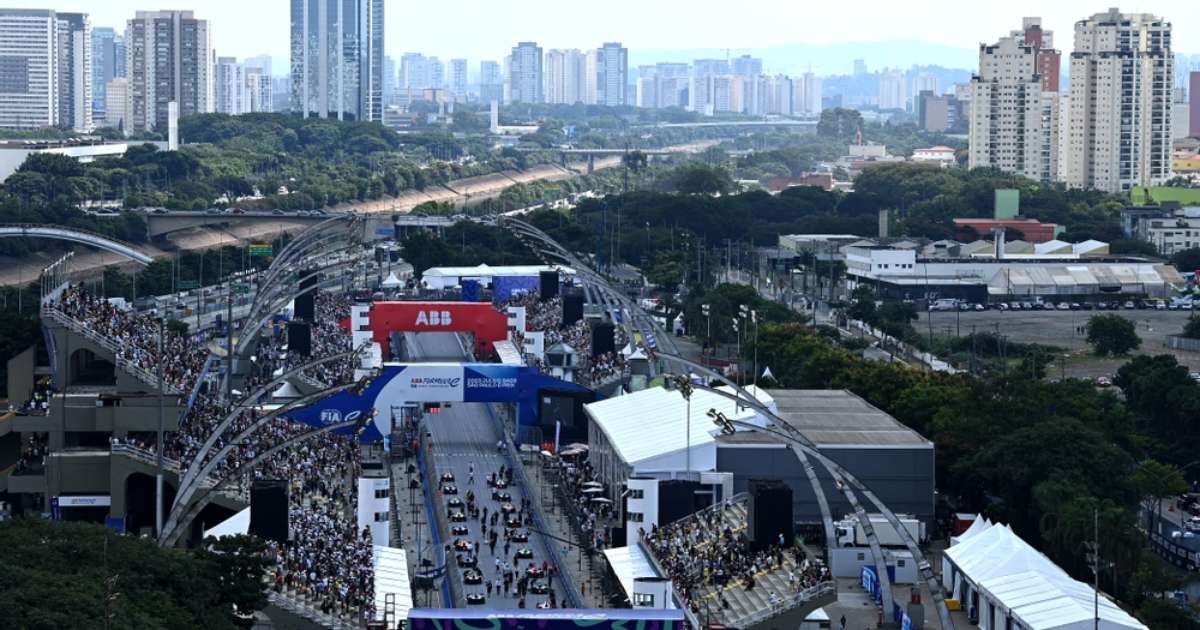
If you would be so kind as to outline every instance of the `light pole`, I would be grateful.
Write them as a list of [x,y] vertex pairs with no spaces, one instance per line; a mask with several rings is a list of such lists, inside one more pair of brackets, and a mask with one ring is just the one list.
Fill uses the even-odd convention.
[[690,473],[691,469],[690,462],[690,437],[691,415],[691,399],[693,391],[692,385],[687,375],[675,375],[671,377],[671,381],[678,389],[685,400],[686,406],[685,464],[685,471]]
[[711,309],[709,304],[706,303],[701,305],[702,314],[706,317],[706,331],[705,346],[710,348],[710,353],[712,344],[711,333]]

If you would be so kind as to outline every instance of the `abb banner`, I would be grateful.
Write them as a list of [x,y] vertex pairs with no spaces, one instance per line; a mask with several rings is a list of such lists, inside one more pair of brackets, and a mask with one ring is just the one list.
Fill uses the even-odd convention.
[[374,303],[370,311],[370,325],[373,335],[373,340],[381,345],[386,357],[390,351],[388,345],[390,332],[473,332],[475,340],[475,355],[485,359],[492,351],[492,343],[507,339],[507,315],[495,310],[490,303],[452,302],[406,302],[384,301]]

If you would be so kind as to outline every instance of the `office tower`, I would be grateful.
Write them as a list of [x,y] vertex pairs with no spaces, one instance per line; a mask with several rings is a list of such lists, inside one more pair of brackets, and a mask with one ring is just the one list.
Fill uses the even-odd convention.
[[543,102],[543,62],[542,49],[534,42],[522,42],[512,49],[509,75],[510,79],[510,102],[539,103]]
[[1196,137],[1200,137],[1200,71],[1190,71],[1189,76],[1189,136]]
[[904,72],[899,70],[886,70],[880,75],[879,86],[878,106],[880,110],[906,110],[907,97],[906,84]]
[[465,100],[468,92],[468,81],[467,60],[462,58],[458,58],[450,60],[450,72],[448,88],[457,100]]
[[504,84],[504,78],[502,73],[500,64],[495,61],[489,61],[485,60],[480,62],[480,101],[486,103],[493,101],[500,102],[504,100],[503,88]]
[[333,117],[344,119],[382,121],[383,92],[384,0],[291,0],[291,49],[292,109],[308,116]]
[[572,104],[584,102],[587,82],[586,65],[586,55],[577,49],[566,50],[552,49],[546,52],[544,61],[545,87],[544,93],[546,102],[556,104]]
[[270,77],[271,87],[271,93],[273,106],[272,111],[277,112],[290,112],[293,105],[292,98],[292,83],[290,75],[274,77]]
[[620,43],[608,42],[596,51],[597,57],[597,89],[596,104],[608,106],[620,106],[626,104],[626,93],[628,81],[628,51]]
[[58,126],[88,132],[92,127],[91,81],[92,77],[90,31],[87,14],[59,13],[49,10],[0,9],[0,127],[26,129]]
[[99,124],[106,119],[106,86],[112,79],[126,76],[126,55],[123,35],[108,27],[94,27],[92,31],[92,106],[94,122]]
[[731,73],[738,76],[749,77],[757,76],[762,74],[762,59],[753,57],[749,55],[742,55],[731,60]]
[[154,131],[165,134],[168,124],[168,103],[178,103],[180,117],[213,111],[214,102],[211,33],[208,21],[195,18],[192,11],[138,11],[135,18],[127,21],[126,40],[130,109],[126,122],[126,133]]
[[1126,190],[1132,186],[1161,184],[1171,177],[1172,123],[1171,90],[1174,58],[1171,52],[1171,24],[1159,17],[1145,13],[1127,14],[1111,9],[1075,23],[1075,46],[1070,61],[1070,132],[1065,180],[1068,186],[1114,192]]
[[810,116],[819,116],[822,110],[822,80],[812,72],[806,72],[795,81],[796,89],[796,95],[794,100],[795,114]]
[[940,95],[930,91],[923,91],[916,97],[916,112],[919,126],[923,131],[945,133],[943,132],[960,133],[967,129],[966,125],[968,121],[967,105],[968,101],[960,101],[954,94],[946,94]]
[[[990,167],[1042,181],[1058,180],[1058,121],[1060,100],[1056,91],[1046,90],[1038,60],[1057,58],[1040,47],[1052,41],[1052,33],[1041,31],[1037,18],[1026,18],[1023,30],[1011,32],[994,45],[980,45],[979,73],[972,77],[969,116],[969,164],[971,168]],[[951,121],[940,119],[941,103],[927,100],[929,124],[935,130]]]
[[122,130],[125,128],[130,106],[129,93],[129,79],[125,77],[115,77],[109,81],[105,87],[105,104],[104,109],[105,115],[104,119],[95,121],[97,124]]
[[59,24],[58,32],[59,96],[59,125],[77,130],[90,131],[94,126],[92,120],[92,52],[90,20],[86,13],[61,13],[57,14]]

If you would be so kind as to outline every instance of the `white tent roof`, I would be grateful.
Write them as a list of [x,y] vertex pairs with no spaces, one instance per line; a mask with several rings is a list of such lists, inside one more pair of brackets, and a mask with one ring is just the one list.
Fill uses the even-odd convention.
[[212,536],[218,538],[248,533],[250,521],[250,507],[247,507],[210,529],[205,530],[204,537]]
[[377,545],[373,545],[373,552],[375,609],[378,620],[382,620],[385,612],[386,596],[393,593],[395,599],[395,620],[405,620],[409,611],[413,606],[412,589],[409,577],[405,550]]
[[[975,533],[943,553],[991,601],[1017,618],[1030,630],[1059,630],[1093,628],[1092,608],[1093,592],[1089,586],[1072,578],[1063,570],[1019,537],[1006,525],[994,525]],[[1144,626],[1103,596],[1100,607],[1101,627],[1110,630],[1128,629],[1145,630]],[[972,528],[980,524],[978,519]]]
[[385,280],[381,284],[382,287],[387,288],[393,288],[402,286],[404,283],[398,278],[394,272],[391,272]]
[[539,265],[509,266],[491,266],[482,264],[474,267],[433,267],[424,271],[422,276],[462,277],[525,276],[535,276],[544,271],[557,271],[562,274],[571,275],[575,273],[573,269],[567,267]]
[[[693,391],[691,403],[690,443],[688,437],[687,404],[680,393],[660,387],[653,387],[632,394],[587,404],[584,409],[606,436],[620,458],[626,463],[635,467],[642,462],[691,448],[712,445],[718,429],[705,415],[710,408],[725,413],[730,419],[750,421],[758,415],[755,411],[745,406],[738,406],[734,401],[714,393],[697,389]],[[773,406],[773,398],[763,390],[747,387],[758,400],[769,406]],[[724,391],[732,391],[723,386]]]
[[1073,246],[1069,243],[1057,239],[1035,244],[1033,249],[1035,253],[1040,254],[1063,253],[1071,253]]
[[951,538],[951,546],[961,543],[983,532],[992,527],[992,524],[980,514],[977,514],[971,526],[959,536]]
[[640,547],[636,545],[604,549],[603,552],[609,564],[627,596],[632,600],[633,596],[635,579],[646,577],[660,577],[656,572]]

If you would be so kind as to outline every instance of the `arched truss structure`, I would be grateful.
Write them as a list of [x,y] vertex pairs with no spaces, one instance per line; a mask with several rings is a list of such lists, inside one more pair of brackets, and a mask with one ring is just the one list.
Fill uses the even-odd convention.
[[821,464],[831,475],[837,487],[852,505],[867,538],[880,582],[886,616],[891,614],[888,604],[894,602],[886,568],[886,562],[873,527],[856,493],[866,498],[884,517],[901,538],[918,563],[919,571],[929,588],[939,615],[942,629],[953,630],[954,626],[944,597],[930,563],[926,560],[915,541],[889,508],[864,484],[848,471],[821,453],[809,439],[757,400],[751,393],[710,368],[681,357],[669,335],[642,308],[609,285],[605,279],[585,265],[581,260],[539,229],[515,217],[501,217],[497,224],[510,231],[537,253],[549,261],[560,262],[571,266],[589,289],[593,289],[602,295],[602,303],[616,305],[626,316],[622,323],[627,326],[634,325],[642,334],[643,341],[656,339],[664,341],[663,346],[643,344],[652,362],[682,368],[685,374],[699,374],[708,382],[719,381],[736,393],[732,393],[701,385],[694,386],[737,401],[758,411],[766,419],[767,427],[761,427],[737,421],[729,422],[738,428],[768,433],[787,443],[796,454],[814,491],[821,511],[827,545],[834,544],[832,515],[825,495],[810,458]]
[[73,242],[94,247],[126,257],[143,265],[149,265],[153,259],[149,256],[122,242],[94,233],[78,229],[52,226],[18,225],[2,225],[0,229],[0,238],[22,237],[33,238],[43,238]]

